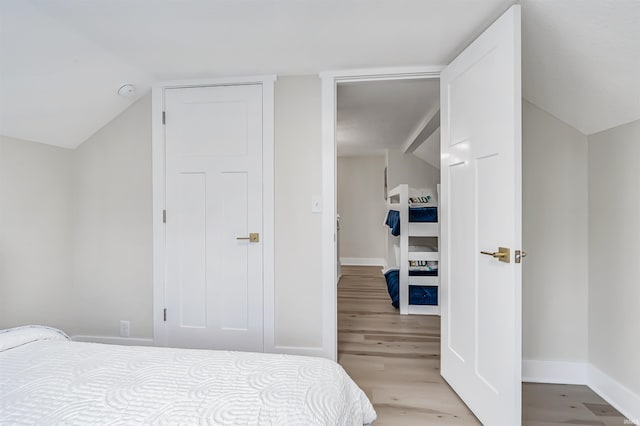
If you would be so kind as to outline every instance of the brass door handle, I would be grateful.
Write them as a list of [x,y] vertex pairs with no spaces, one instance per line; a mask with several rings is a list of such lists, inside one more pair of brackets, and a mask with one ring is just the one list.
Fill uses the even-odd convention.
[[259,242],[259,233],[250,233],[248,237],[236,237],[237,240],[248,240],[251,242]]
[[492,252],[482,251],[479,253],[486,255],[492,256],[493,258],[497,258],[500,262],[510,263],[510,248],[500,247],[499,248],[497,252]]
[[482,254],[491,256],[495,258],[499,258],[503,257],[507,255],[506,253],[496,252],[491,252],[481,251],[480,253]]

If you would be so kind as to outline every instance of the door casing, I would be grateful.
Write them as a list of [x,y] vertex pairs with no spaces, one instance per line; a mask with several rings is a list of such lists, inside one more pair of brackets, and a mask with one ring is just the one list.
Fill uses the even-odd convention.
[[276,79],[275,75],[163,82],[152,87],[152,161],[153,209],[152,215],[153,229],[153,345],[158,346],[167,346],[167,330],[164,318],[165,300],[166,254],[165,227],[163,218],[166,205],[165,140],[163,120],[165,90],[179,88],[257,84],[262,86],[263,140],[263,233],[261,237],[263,248],[263,268],[264,304],[263,308],[264,352],[275,352],[274,315],[275,299],[274,278],[275,263],[274,212],[274,89]]
[[416,79],[438,79],[444,66],[413,66],[407,67],[374,68],[324,72],[320,74],[322,82],[322,203],[322,258],[323,318],[322,323],[323,333],[323,356],[337,362],[337,265],[336,260],[337,252],[336,219],[337,209],[336,140],[335,136],[336,120],[336,91],[338,83],[382,81]]

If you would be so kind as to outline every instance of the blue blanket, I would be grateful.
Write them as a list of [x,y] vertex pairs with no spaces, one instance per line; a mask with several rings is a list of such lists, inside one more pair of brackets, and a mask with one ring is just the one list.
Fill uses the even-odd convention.
[[386,224],[391,230],[392,235],[396,236],[400,236],[400,212],[396,210],[389,210],[386,221]]
[[409,207],[409,222],[438,222],[438,211],[437,207]]
[[[409,286],[409,304],[414,305],[438,305],[438,286]],[[392,301],[392,304],[395,308],[399,308],[399,269],[391,269],[385,273],[385,278],[387,283],[388,291]]]
[[[409,222],[438,222],[438,212],[437,207],[415,207],[417,208],[409,207]],[[400,212],[396,210],[389,210],[385,223],[391,230],[392,235],[396,236],[400,236]]]

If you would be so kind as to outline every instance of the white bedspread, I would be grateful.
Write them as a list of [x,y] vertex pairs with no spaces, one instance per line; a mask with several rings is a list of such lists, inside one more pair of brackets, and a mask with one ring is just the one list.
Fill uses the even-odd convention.
[[372,423],[377,417],[368,399],[338,364],[325,359],[282,355],[145,347],[131,347],[73,342],[56,330],[21,328],[0,334],[0,424],[77,425],[314,425],[360,425]]

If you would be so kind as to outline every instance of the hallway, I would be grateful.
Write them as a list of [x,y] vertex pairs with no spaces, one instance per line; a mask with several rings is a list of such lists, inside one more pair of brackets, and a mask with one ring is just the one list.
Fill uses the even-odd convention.
[[439,374],[440,350],[440,318],[436,316],[423,316],[417,315],[401,316],[391,304],[384,279],[379,267],[346,267],[342,267],[342,276],[338,288],[338,342],[339,362],[370,398],[378,414],[376,426],[461,425],[476,425],[480,424],[470,411]]

